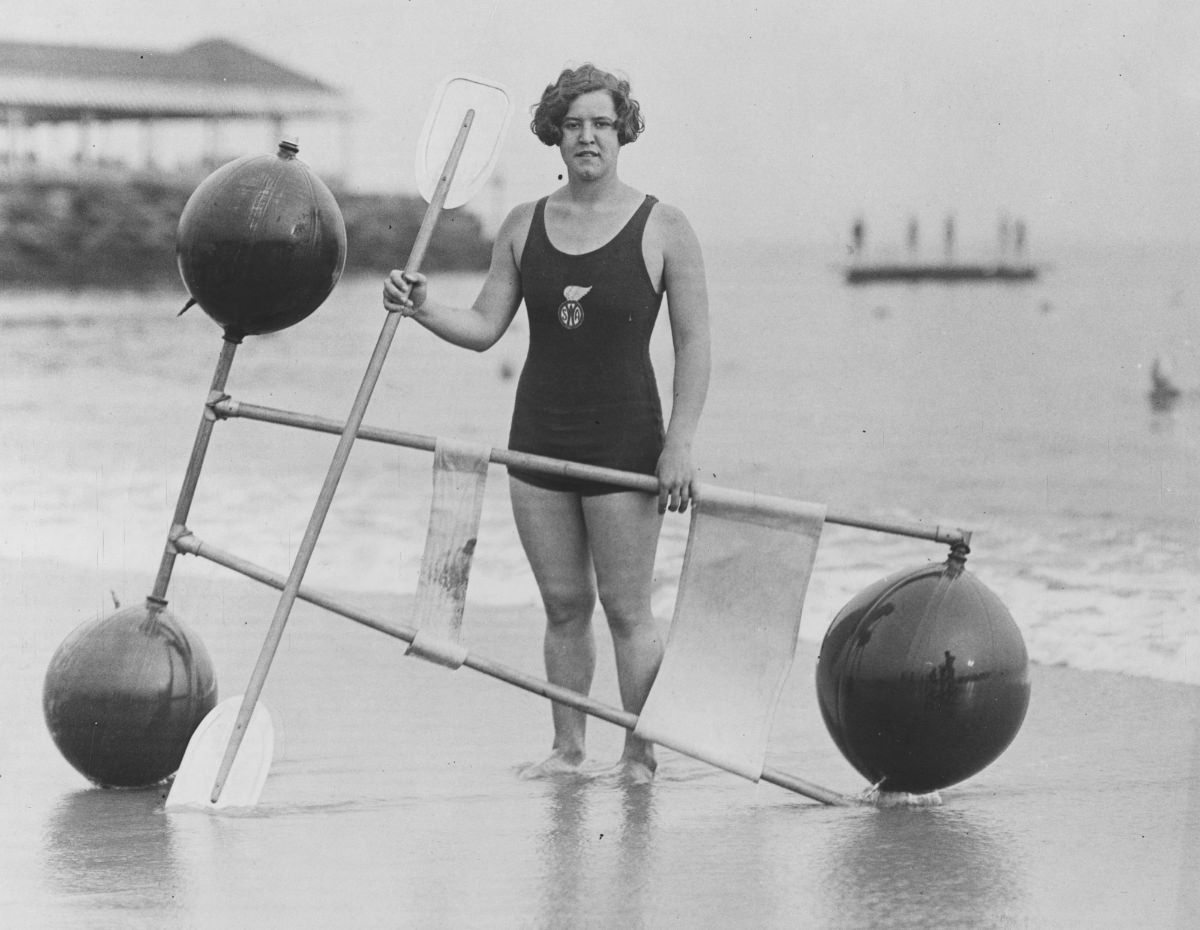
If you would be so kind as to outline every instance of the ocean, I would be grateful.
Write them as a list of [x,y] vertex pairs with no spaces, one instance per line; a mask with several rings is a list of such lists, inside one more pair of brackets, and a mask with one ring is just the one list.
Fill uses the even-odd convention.
[[[1200,684],[1200,270],[1185,250],[1061,256],[1036,284],[845,286],[828,260],[801,249],[743,244],[708,254],[713,340],[713,382],[694,450],[703,481],[823,503],[839,514],[966,528],[974,533],[968,568],[1009,606],[1034,661]],[[54,559],[97,568],[124,601],[142,596],[141,579],[156,567],[221,343],[220,331],[198,308],[176,317],[187,295],[179,289],[154,293],[0,292],[0,398],[5,436],[0,452],[0,557]],[[326,472],[336,437],[245,421],[218,423],[188,524],[200,538],[286,575]],[[428,453],[358,442],[307,576],[315,587],[404,593],[414,590],[428,516],[431,458]],[[366,417],[368,425],[503,446],[526,335],[521,316],[500,343],[482,356],[447,346],[413,323],[402,325]],[[378,279],[343,280],[318,313],[288,331],[248,339],[237,351],[227,390],[239,400],[344,420],[382,323]],[[837,610],[864,586],[884,575],[946,556],[939,545],[830,525],[826,529],[806,605],[802,637],[818,642]],[[538,598],[513,529],[503,468],[492,468],[470,593],[473,604],[536,606]],[[688,521],[669,516],[661,542],[656,609],[669,619]],[[1171,411],[1154,411],[1147,397],[1154,358],[1168,359],[1185,392]],[[441,275],[433,280],[440,298],[469,303],[481,283],[478,275]],[[670,398],[670,346],[665,308],[653,347],[663,398]]]
[[[546,755],[550,730],[546,702],[477,675],[404,659],[402,644],[298,603],[262,694],[278,732],[275,756],[261,801],[251,812],[164,814],[164,787],[116,792],[93,787],[58,754],[42,720],[42,680],[53,651],[76,625],[149,594],[222,340],[218,328],[177,289],[148,293],[0,292],[0,587],[5,595],[0,631],[0,925],[45,927],[926,927],[1187,927],[1200,905],[1200,517],[1200,270],[1185,251],[1061,253],[1035,284],[846,288],[829,255],[779,244],[708,248],[714,354],[712,387],[694,451],[705,482],[822,503],[838,514],[971,530],[969,569],[1009,607],[1033,660],[1030,713],[1012,746],[986,770],[943,792],[942,805],[910,809],[830,808],[662,750],[656,783],[639,789],[585,778],[526,783],[516,768]],[[432,476],[429,453],[357,442],[305,582],[405,625],[426,532]],[[337,438],[239,419],[217,423],[188,524],[200,539],[285,575],[291,566]],[[879,577],[946,558],[941,544],[830,524],[824,531],[801,622],[801,648],[772,732],[767,764],[851,795],[867,787],[826,734],[813,695],[816,647],[838,609]],[[522,321],[485,355],[449,348],[415,324],[402,324],[365,421],[384,428],[503,445],[526,336]],[[318,313],[291,329],[238,347],[226,390],[239,400],[344,420],[383,321],[378,278],[344,279]],[[541,609],[512,524],[503,469],[491,469],[464,624],[472,651],[540,676]],[[175,564],[170,607],[208,647],[224,698],[244,691],[278,595],[206,561],[184,556]],[[655,614],[670,620],[688,520],[668,514],[658,556]],[[1156,356],[1170,361],[1184,393],[1170,411],[1151,407],[1149,370]],[[588,743],[595,764],[616,760],[623,731],[593,720]],[[617,705],[611,650],[601,622],[595,698]],[[435,275],[440,299],[471,301],[479,275]],[[664,397],[670,397],[670,340],[663,318],[652,348]]]

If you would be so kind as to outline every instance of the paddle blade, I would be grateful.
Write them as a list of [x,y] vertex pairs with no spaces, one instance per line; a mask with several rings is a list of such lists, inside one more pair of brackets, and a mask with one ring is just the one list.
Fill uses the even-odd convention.
[[416,154],[416,174],[419,190],[427,202],[432,201],[439,178],[467,112],[474,110],[474,121],[443,206],[448,209],[460,206],[472,198],[486,183],[498,159],[511,110],[509,94],[500,85],[477,78],[459,75],[448,78],[440,85],[422,131]]
[[217,773],[234,727],[243,698],[236,696],[222,701],[207,714],[191,738],[165,803],[166,809],[194,808],[219,809],[255,806],[259,798],[269,771],[274,751],[274,727],[269,713],[261,702],[257,703],[220,797],[215,805],[210,799]]

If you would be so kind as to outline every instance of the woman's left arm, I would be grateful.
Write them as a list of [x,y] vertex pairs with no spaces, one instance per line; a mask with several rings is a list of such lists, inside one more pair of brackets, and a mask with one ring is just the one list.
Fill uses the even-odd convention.
[[691,225],[681,211],[661,204],[657,211],[662,236],[663,260],[663,284],[667,299],[674,353],[673,400],[664,448],[657,467],[659,483],[659,510],[685,511],[695,496],[695,469],[692,459],[692,444],[706,397],[710,378],[710,339],[706,277],[700,245]]

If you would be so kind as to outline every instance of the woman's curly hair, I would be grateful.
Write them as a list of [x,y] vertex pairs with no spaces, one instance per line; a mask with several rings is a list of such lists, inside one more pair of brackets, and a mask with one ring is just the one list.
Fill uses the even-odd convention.
[[619,145],[633,143],[644,129],[644,124],[637,101],[631,97],[629,82],[588,63],[574,69],[564,69],[553,84],[547,86],[539,102],[531,108],[534,114],[529,128],[546,146],[557,146],[562,140],[561,125],[572,102],[580,96],[595,91],[603,90],[610,94],[614,103]]

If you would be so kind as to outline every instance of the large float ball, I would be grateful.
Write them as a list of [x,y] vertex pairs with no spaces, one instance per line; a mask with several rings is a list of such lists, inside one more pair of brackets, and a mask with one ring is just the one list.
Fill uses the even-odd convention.
[[338,282],[346,260],[346,230],[340,209],[326,185],[296,156],[297,146],[284,141],[276,154],[238,158],[216,170],[196,188],[181,213],[177,237],[177,259],[181,276],[192,298],[232,337],[275,332],[305,319],[319,307]]
[[166,610],[142,606],[123,609],[109,616],[83,624],[67,637],[51,659],[44,682],[43,709],[50,734],[67,761],[90,780],[104,787],[140,787],[159,783],[177,770],[192,733],[216,702],[217,688],[211,660],[201,642]]
[[873,584],[850,601],[833,620],[822,643],[816,675],[819,706],[827,728],[843,755],[867,780],[884,791],[926,793],[945,788],[976,774],[996,759],[1014,739],[1024,719],[1030,696],[1027,652],[1019,629],[997,596],[952,558],[943,565],[932,565],[898,573]]

